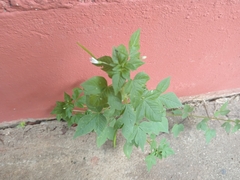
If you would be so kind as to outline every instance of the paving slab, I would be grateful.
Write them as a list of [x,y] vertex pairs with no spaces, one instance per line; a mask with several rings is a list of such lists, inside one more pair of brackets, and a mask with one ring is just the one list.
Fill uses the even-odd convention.
[[[212,121],[209,125],[217,130],[217,136],[208,145],[205,141],[204,134],[196,129],[196,124],[201,120],[197,119],[186,119],[183,123],[185,127],[185,131],[180,134],[178,138],[174,138],[172,134],[162,134],[158,136],[159,140],[164,137],[170,142],[171,146],[175,150],[175,155],[162,160],[158,160],[157,165],[153,166],[152,170],[148,173],[144,159],[149,152],[149,147],[145,148],[144,152],[135,148],[130,159],[125,158],[123,151],[124,140],[119,132],[117,138],[117,147],[113,148],[110,140],[99,149],[96,145],[96,137],[94,133],[73,139],[74,127],[68,128],[65,122],[53,121],[42,121],[38,124],[28,125],[24,128],[10,127],[2,126],[0,132],[0,179],[7,180],[107,180],[171,180],[222,180],[240,180],[240,132],[228,135],[221,126],[218,121]],[[191,103],[195,106],[195,114],[204,115],[208,112],[210,116],[214,110],[219,107],[227,100],[230,102],[229,108],[232,110],[228,118],[240,118],[240,95],[236,95],[217,99]],[[169,118],[170,126],[175,122],[182,121],[177,118]]]

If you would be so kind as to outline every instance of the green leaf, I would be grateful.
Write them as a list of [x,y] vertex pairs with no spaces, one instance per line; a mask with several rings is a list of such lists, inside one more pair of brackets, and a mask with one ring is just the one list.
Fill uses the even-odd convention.
[[182,116],[183,112],[182,114],[182,110],[178,109],[174,110],[172,110],[172,113],[177,116]]
[[182,107],[182,104],[178,98],[174,93],[170,92],[159,96],[158,100],[168,109],[177,108]]
[[136,69],[144,64],[144,62],[138,58],[134,59],[135,58],[132,58],[127,62],[126,67],[131,70],[136,70]]
[[86,104],[89,109],[94,111],[97,112],[101,112],[101,111],[103,108],[108,106],[107,103],[107,97],[100,95],[87,95],[86,98]]
[[156,135],[152,134],[150,136],[151,140],[150,147],[151,145],[151,150],[155,149],[156,147],[157,149],[157,143],[155,139],[156,139]]
[[217,117],[221,115],[223,115],[223,116],[228,114],[230,111],[228,108],[227,110],[228,102],[225,103],[221,106],[219,110],[214,113],[214,116]]
[[138,128],[136,134],[135,139],[135,143],[139,146],[141,146],[139,147],[143,150],[142,151],[144,150],[144,146],[146,142],[146,137],[147,139],[146,134],[141,128]]
[[184,130],[184,125],[182,124],[175,124],[172,129],[171,131],[173,134],[175,138],[177,138],[180,132]]
[[240,127],[239,120],[236,120],[235,123],[234,128],[233,126],[232,132],[234,133],[240,129]]
[[153,165],[155,165],[157,161],[155,156],[153,156],[155,155],[151,153],[150,155],[146,156],[146,158],[145,159],[148,171],[150,171]]
[[157,135],[161,132],[169,133],[168,128],[168,122],[167,118],[163,117],[162,121],[160,122],[155,122],[149,121],[151,122],[144,121],[140,123],[139,127],[146,133],[150,135],[150,134],[154,134]]
[[72,100],[70,96],[66,93],[64,91],[64,100],[67,102],[71,102]]
[[214,138],[216,135],[216,130],[214,129],[207,129],[205,133],[206,142],[209,143],[213,137]]
[[71,117],[71,124],[68,125],[71,125],[77,123],[78,123],[78,122],[84,115],[85,114],[78,113],[74,115]]
[[159,131],[162,132],[169,133],[169,126],[168,119],[166,117],[162,117],[162,121],[160,123],[159,121],[160,128],[159,126]]
[[84,135],[91,132],[94,129],[96,121],[95,123],[95,115],[93,114],[88,114],[90,115],[86,115],[81,118],[78,122],[78,127],[77,125],[76,131],[74,135],[74,138],[76,138],[76,137]]
[[129,44],[129,51],[130,59],[133,57],[138,57],[139,59],[140,53],[138,52],[140,48],[139,40],[140,38],[140,29],[139,29],[133,33],[130,39]]
[[79,88],[74,88],[73,91],[72,98],[73,100],[77,100],[77,99],[81,93],[83,91]]
[[107,121],[105,117],[101,114],[89,114],[84,116],[78,121],[78,125],[76,131],[74,135],[74,139],[75,138],[79,136],[84,135],[91,132],[91,131],[95,130],[95,132],[99,135],[103,132],[107,124]]
[[112,57],[108,56],[103,56],[97,59],[99,61],[104,63],[100,64],[95,64],[98,66],[103,66],[104,68],[104,65],[109,65],[113,67],[113,63],[114,63],[112,59]]
[[106,117],[102,114],[96,114],[95,117],[95,124],[94,129],[95,131],[98,135],[102,133],[106,127],[107,126],[107,122]]
[[161,122],[154,122],[150,121],[152,122],[142,121],[144,122],[141,122],[139,126],[144,132],[148,134],[152,134],[153,132],[153,134],[158,135],[160,131]]
[[208,118],[204,118],[202,121],[197,124],[197,129],[200,130],[205,131],[209,128],[208,127],[207,123],[209,119]]
[[161,93],[165,92],[168,88],[170,84],[170,77],[163,79],[157,86],[156,90],[160,92]]
[[[72,113],[74,106],[72,103],[68,103],[66,104],[65,105],[65,117],[66,117],[70,118],[72,115]],[[64,116],[63,117],[64,119]]]
[[146,82],[151,78],[147,75],[147,74],[143,72],[140,72],[136,74],[134,78],[134,85],[137,85],[139,87],[145,87]]
[[136,117],[135,113],[132,108],[130,104],[126,105],[124,112],[120,119],[117,121],[121,121],[124,124],[122,128],[122,133],[124,137],[128,140],[129,140],[129,138],[133,132],[134,125],[136,121]]
[[107,82],[105,78],[100,76],[96,76],[94,77],[93,77],[82,83],[81,85],[84,89],[84,93],[87,95],[95,95],[99,94],[107,88]]
[[121,75],[120,73],[117,73],[113,75],[112,79],[112,83],[114,91],[115,96],[117,94],[118,94],[125,82],[125,80]]
[[114,130],[112,127],[106,127],[101,134],[97,136],[97,146],[100,147],[107,141],[107,139],[113,140],[113,136],[115,131]]
[[123,148],[124,154],[128,157],[126,158],[130,158],[133,148],[133,144],[126,141]]
[[63,109],[65,104],[65,102],[62,102],[58,101],[57,100],[56,105],[51,113],[52,114],[56,114],[56,115],[60,114],[61,116],[62,112],[63,114],[65,110]]
[[121,75],[124,79],[129,80],[130,78],[130,70],[126,68],[123,68],[121,72]]
[[150,79],[148,75],[146,73],[142,72],[141,72],[137,74],[136,75],[133,80],[129,80],[124,86],[124,93],[126,94],[130,94],[131,103],[135,109],[138,104],[139,98],[139,96],[141,96],[142,95],[146,88],[146,82]]
[[193,107],[192,107],[187,104],[185,104],[184,107],[183,111],[182,118],[183,119],[187,118],[192,111],[193,111]]
[[162,153],[160,154],[161,155],[157,157],[161,158],[159,159],[166,158],[169,156],[174,154],[174,152],[172,148],[170,146],[168,142],[167,142],[165,138],[163,138],[160,142],[158,149],[158,152]]
[[116,96],[114,93],[112,88],[111,88],[108,93],[108,103],[111,107],[112,108],[119,110],[122,110],[123,108],[123,106],[121,98],[121,94],[119,92]]
[[127,62],[128,58],[128,52],[125,46],[124,45],[120,45],[116,48],[115,49],[114,53],[115,51],[115,53],[113,57],[113,58],[117,58],[119,64],[122,64]]
[[86,104],[86,96],[84,95],[79,98],[75,100],[74,104],[75,106],[80,108],[85,107],[82,105]]
[[107,73],[110,78],[112,78],[113,74],[114,74],[113,69],[114,66],[112,58],[109,56],[102,56],[104,57],[100,57],[98,60],[98,61],[103,63],[99,64],[94,64],[94,65],[102,67],[101,69]]
[[140,102],[136,109],[137,118],[138,120],[141,119],[145,117],[150,120],[153,121],[161,121],[162,119],[163,114],[162,113],[163,108],[162,107],[159,103],[153,100],[145,98],[141,101]]
[[223,127],[227,133],[230,133],[231,126],[230,122],[226,122],[222,124],[221,127]]

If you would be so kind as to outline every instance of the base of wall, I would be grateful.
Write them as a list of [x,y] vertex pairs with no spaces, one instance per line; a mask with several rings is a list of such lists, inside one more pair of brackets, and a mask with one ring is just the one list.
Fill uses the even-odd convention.
[[[240,96],[240,88],[236,89],[213,92],[211,92],[204,94],[193,96],[188,96],[178,98],[180,99],[182,103],[191,103],[193,104],[206,101],[214,101],[218,99],[233,97],[233,98],[238,96],[239,94]],[[14,128],[14,127],[18,126],[19,122],[26,122],[28,126],[29,125],[40,124],[40,123],[48,121],[53,121],[57,119],[54,117],[48,117],[46,118],[34,118],[20,119],[8,122],[4,122],[0,123],[0,129]]]

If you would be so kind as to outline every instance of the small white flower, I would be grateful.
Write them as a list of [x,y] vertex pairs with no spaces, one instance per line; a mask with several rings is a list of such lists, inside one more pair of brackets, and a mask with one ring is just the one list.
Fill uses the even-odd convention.
[[143,60],[147,58],[147,56],[142,56],[142,58]]
[[94,58],[92,57],[91,56],[90,61],[91,63],[96,64],[100,64],[100,62]]

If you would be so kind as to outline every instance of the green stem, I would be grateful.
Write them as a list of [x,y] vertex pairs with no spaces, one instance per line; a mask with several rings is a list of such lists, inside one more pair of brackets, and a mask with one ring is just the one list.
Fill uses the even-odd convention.
[[[208,118],[212,120],[217,120],[227,122],[236,122],[233,120],[228,120],[220,118],[213,117],[209,117],[196,115],[190,114],[192,115],[188,115],[191,117],[198,118]],[[176,116],[181,117],[181,115],[177,115],[167,112],[168,117],[169,116],[176,117]]]
[[116,141],[117,133],[117,129],[114,134],[113,141],[113,146],[115,149],[116,145]]

